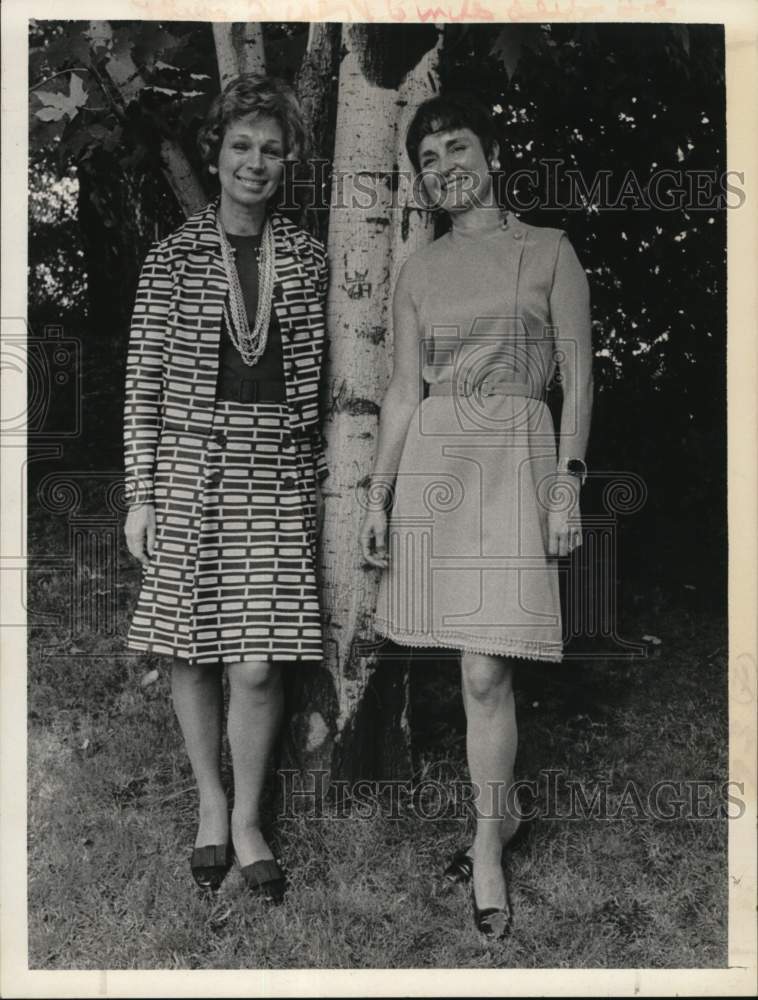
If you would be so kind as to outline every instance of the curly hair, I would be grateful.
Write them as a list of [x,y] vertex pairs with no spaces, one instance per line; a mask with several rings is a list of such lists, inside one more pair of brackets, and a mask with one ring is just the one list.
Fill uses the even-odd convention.
[[231,80],[209,108],[205,121],[198,134],[198,143],[202,159],[206,168],[217,163],[225,131],[231,122],[251,114],[257,114],[272,118],[278,122],[282,130],[286,159],[302,161],[308,155],[308,133],[301,109],[292,88],[279,78],[251,73],[241,75]]
[[487,105],[472,94],[462,93],[454,93],[443,96],[439,95],[428,99],[421,104],[416,111],[406,134],[406,148],[412,164],[417,173],[420,168],[418,150],[424,138],[435,133],[468,127],[479,139],[485,154],[489,159],[497,139],[497,135],[492,115]]

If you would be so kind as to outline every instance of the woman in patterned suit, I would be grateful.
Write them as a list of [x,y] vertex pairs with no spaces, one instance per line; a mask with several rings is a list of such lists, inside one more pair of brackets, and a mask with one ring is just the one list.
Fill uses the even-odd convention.
[[[322,657],[321,629],[314,560],[318,482],[326,475],[318,422],[318,389],[323,341],[327,264],[323,245],[271,208],[283,178],[285,161],[304,156],[306,130],[291,90],[275,79],[246,74],[231,82],[213,104],[198,139],[204,162],[220,183],[220,195],[150,250],[139,278],[127,364],[125,415],[125,465],[129,509],[125,529],[130,552],[143,563],[143,581],[128,637],[129,648],[172,656],[172,698],[199,791],[199,821],[190,870],[201,888],[217,889],[236,855],[246,883],[272,901],[281,901],[286,881],[260,828],[259,804],[267,763],[282,715],[282,664]],[[234,804],[230,818],[220,770],[224,665],[229,679],[228,734],[234,773]]]
[[[511,913],[500,853],[518,829],[519,817],[513,797],[517,729],[512,681],[514,659],[558,662],[563,657],[557,559],[581,543],[579,500],[592,406],[592,357],[588,281],[565,231],[528,225],[499,208],[490,171],[498,171],[500,151],[489,110],[470,96],[433,98],[418,107],[405,142],[428,201],[449,216],[451,231],[413,254],[401,268],[394,294],[394,370],[382,407],[369,513],[360,532],[365,560],[383,570],[376,612],[376,631],[403,645],[459,650],[462,688],[467,724],[467,757],[478,817],[473,845],[456,853],[444,874],[453,881],[471,881],[475,925],[483,934],[500,937],[508,931]],[[558,444],[544,393],[553,376],[560,376],[563,398]],[[391,523],[381,500],[395,492]],[[420,402],[421,384],[428,385],[428,396]]]

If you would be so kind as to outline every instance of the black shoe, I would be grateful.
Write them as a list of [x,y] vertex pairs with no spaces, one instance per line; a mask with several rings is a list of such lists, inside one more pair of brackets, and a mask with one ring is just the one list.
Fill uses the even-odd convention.
[[230,844],[206,846],[194,849],[190,861],[192,875],[197,885],[204,890],[217,891],[231,867],[232,861],[232,852]]
[[509,898],[507,884],[506,885],[506,902],[503,908],[496,907],[478,908],[472,883],[471,894],[475,928],[484,936],[499,940],[506,938],[511,928],[512,922],[512,910]]
[[[472,846],[455,851],[448,865],[443,872],[443,876],[451,882],[462,884],[470,881],[473,875],[473,858],[471,854]],[[516,847],[523,842],[531,828],[533,820],[522,820],[512,837],[503,845],[503,851]]]
[[471,848],[458,850],[454,853],[448,866],[444,869],[443,876],[450,881],[454,883],[466,883],[473,877],[473,857],[468,852]]
[[283,900],[287,884],[286,875],[274,859],[265,859],[250,864],[240,868],[243,879],[250,890],[261,895],[269,902],[279,905]]

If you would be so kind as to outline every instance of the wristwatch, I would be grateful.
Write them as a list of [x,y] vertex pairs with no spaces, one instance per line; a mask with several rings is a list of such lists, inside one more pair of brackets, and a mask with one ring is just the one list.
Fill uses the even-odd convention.
[[557,469],[557,473],[566,473],[580,479],[582,486],[585,482],[587,477],[587,466],[584,460],[575,458],[566,458],[558,460]]

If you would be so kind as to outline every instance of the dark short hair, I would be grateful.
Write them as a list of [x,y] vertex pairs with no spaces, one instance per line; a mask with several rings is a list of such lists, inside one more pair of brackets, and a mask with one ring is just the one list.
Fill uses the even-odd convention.
[[308,133],[300,106],[291,87],[279,78],[250,73],[240,75],[229,82],[220,95],[213,101],[198,135],[198,144],[203,162],[206,167],[217,163],[225,131],[231,122],[251,114],[257,114],[272,118],[278,122],[282,129],[285,156],[297,160],[303,160],[308,154]]
[[497,136],[491,111],[485,103],[474,95],[465,93],[454,93],[433,97],[423,102],[416,111],[406,134],[406,148],[414,170],[418,172],[420,168],[418,152],[421,143],[426,136],[440,132],[463,128],[468,128],[478,137],[486,156],[490,156]]

